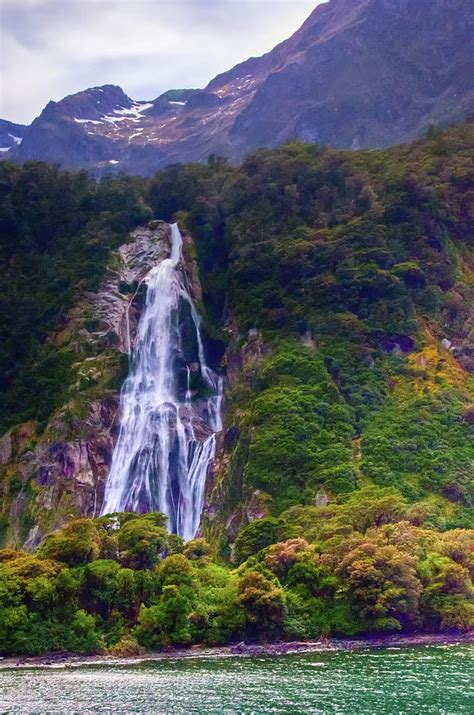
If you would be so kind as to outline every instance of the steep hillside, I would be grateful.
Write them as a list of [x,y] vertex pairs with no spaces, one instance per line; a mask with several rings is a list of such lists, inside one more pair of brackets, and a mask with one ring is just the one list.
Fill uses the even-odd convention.
[[[82,174],[64,173],[41,164],[2,167],[2,297],[11,307],[1,313],[14,338],[1,344],[6,374],[2,384],[6,433],[0,442],[3,545],[0,573],[7,601],[0,611],[0,652],[40,652],[60,647],[88,652],[106,646],[125,652],[177,643],[220,643],[236,638],[310,638],[323,634],[470,628],[472,624],[473,428],[473,339],[474,123],[466,123],[444,131],[433,130],[416,144],[369,152],[338,151],[297,143],[254,153],[237,169],[220,162],[166,168],[151,180],[111,179],[97,186]],[[216,462],[209,476],[200,538],[186,544],[166,532],[161,515],[129,515],[73,520],[98,513],[116,429],[117,389],[123,377],[121,323],[124,306],[132,305],[132,322],[140,315],[140,277],[158,257],[152,246],[166,246],[167,227],[149,217],[178,221],[186,234],[186,262],[194,284],[198,264],[208,339],[205,348],[226,372],[224,429],[220,435]],[[35,557],[14,549],[40,545]],[[139,259],[140,269],[133,274],[128,265]],[[45,620],[45,604],[56,603]]]
[[[35,163],[20,169],[4,164],[2,213],[3,309],[2,371],[3,431],[28,420],[27,433],[42,434],[51,416],[73,396],[79,367],[101,350],[102,341],[89,340],[104,319],[108,303],[101,307],[90,291],[108,292],[106,266],[117,266],[111,250],[137,238],[127,232],[152,214],[169,221],[176,217],[194,238],[211,334],[227,343],[227,425],[215,487],[209,486],[206,528],[230,541],[249,518],[247,511],[276,515],[297,503],[312,504],[319,491],[323,500],[368,484],[397,487],[412,502],[429,496],[431,506],[451,522],[465,525],[472,498],[472,399],[469,376],[474,366],[472,338],[473,123],[442,132],[431,131],[427,141],[383,152],[345,153],[297,144],[250,156],[239,170],[219,163],[168,168],[151,181],[116,179],[96,185],[82,175],[69,174]],[[114,291],[134,282],[117,278]]]
[[[417,136],[430,124],[461,120],[474,106],[474,87],[469,69],[473,62],[470,39],[474,26],[473,6],[462,0],[394,0],[334,0],[317,8],[295,35],[259,61],[257,73],[264,75],[249,105],[239,114],[230,132],[230,137],[246,150],[262,146],[275,146],[291,138],[348,148],[385,147]],[[222,79],[227,83],[236,75],[233,71]],[[245,63],[238,71],[239,76],[245,71]]]
[[[221,199],[216,201],[215,186],[204,180],[196,187],[196,168],[170,169],[152,181],[151,202],[157,213],[193,206],[185,219],[197,240],[202,263],[205,295],[218,295],[221,271],[225,271],[225,303],[228,377],[227,432],[213,490],[210,485],[206,530],[214,537],[221,532],[225,550],[240,526],[257,515],[277,517],[296,504],[324,503],[338,494],[372,484],[399,489],[409,501],[423,501],[420,506],[439,527],[471,524],[473,502],[472,383],[473,259],[472,148],[474,124],[467,124],[444,133],[432,131],[424,142],[383,152],[357,153],[328,151],[298,144],[250,156],[236,174],[221,168]],[[229,253],[228,267],[218,263],[223,240]]]
[[328,153],[297,145],[249,158],[237,180],[229,223],[231,247],[227,307],[231,315],[229,435],[222,459],[220,480],[210,498],[209,527],[212,532],[217,521],[224,525],[225,543],[235,527],[258,513],[277,516],[298,503],[315,504],[369,484],[397,488],[411,501],[423,501],[427,516],[440,526],[471,524],[473,500],[472,385],[473,356],[472,167],[469,157],[473,125],[448,138],[434,134],[426,144],[387,153],[357,155]]
[[158,168],[179,162],[206,161],[210,154],[219,154],[234,161],[242,159],[248,151],[262,146],[271,147],[296,139],[344,148],[385,147],[420,136],[431,123],[442,125],[461,120],[474,111],[472,36],[474,31],[474,7],[468,0],[342,0],[332,0],[317,7],[308,19],[294,35],[261,58],[252,58],[215,78],[203,90],[173,90],[150,102],[133,102],[120,88],[110,85],[89,89],[55,103],[51,101],[27,131],[20,146],[8,150],[8,156],[17,161],[34,159],[60,163],[67,168],[88,168],[98,175],[122,171],[149,176]]

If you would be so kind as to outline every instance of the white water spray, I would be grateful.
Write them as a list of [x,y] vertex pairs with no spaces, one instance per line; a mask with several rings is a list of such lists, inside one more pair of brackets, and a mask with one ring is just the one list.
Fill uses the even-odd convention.
[[[141,316],[131,360],[130,372],[121,392],[121,425],[106,486],[102,514],[124,511],[141,512],[160,511],[167,515],[169,530],[188,540],[194,537],[198,529],[202,511],[206,478],[209,466],[215,457],[216,439],[215,434],[222,429],[221,412],[222,380],[207,366],[201,332],[201,322],[187,285],[181,259],[182,239],[178,226],[174,223],[171,227],[171,255],[148,273],[145,280],[147,286],[146,303]],[[201,391],[208,396],[193,400],[192,374],[199,380]],[[185,353],[190,353],[190,347],[183,345],[186,341],[193,344],[194,361],[186,363]]]

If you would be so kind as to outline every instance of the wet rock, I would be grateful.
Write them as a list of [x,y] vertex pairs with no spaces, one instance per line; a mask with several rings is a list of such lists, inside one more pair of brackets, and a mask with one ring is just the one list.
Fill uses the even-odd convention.
[[474,350],[471,345],[464,345],[461,347],[452,347],[451,350],[453,354],[466,372],[474,373]]
[[8,432],[0,438],[0,465],[3,466],[9,462],[12,457],[13,451],[13,447],[12,443],[11,432]]
[[38,485],[40,486],[44,486],[48,485],[49,481],[49,473],[50,471],[48,466],[41,466],[38,472],[38,475],[36,480]]
[[220,340],[216,340],[211,338],[207,335],[206,344],[207,345],[208,361],[209,365],[213,368],[216,368],[220,366],[224,358],[226,350],[226,346],[224,342]]
[[[33,480],[36,486],[33,512],[37,521],[25,540],[21,540],[18,526],[27,504],[24,490],[17,496],[10,506],[10,522],[12,526],[10,541],[14,546],[22,546],[27,550],[34,550],[47,533],[43,529],[43,515],[47,517],[48,531],[57,529],[74,516],[92,516],[97,514],[102,500],[105,480],[109,470],[113,446],[111,426],[118,409],[118,398],[107,397],[103,403],[98,401],[91,403],[89,415],[79,421],[78,429],[71,430],[71,424],[67,428],[63,417],[59,412],[53,421],[55,432],[59,439],[50,442],[46,434],[33,450],[20,456],[13,462],[17,478],[25,484]],[[50,513],[54,516],[51,522]]]
[[467,408],[467,409],[464,415],[464,419],[468,424],[473,425],[474,425],[474,403]]
[[386,335],[381,339],[380,344],[381,348],[385,351],[401,355],[410,353],[414,350],[415,342],[412,337],[405,335]]
[[148,272],[162,260],[169,255],[171,238],[168,224],[161,221],[152,221],[145,227],[138,227],[131,235],[131,240],[119,248],[117,254],[117,266],[109,270],[97,294],[90,296],[99,327],[92,335],[106,347],[111,347],[127,354],[135,333],[138,315],[134,299]]
[[35,434],[35,424],[33,421],[29,421],[20,425],[11,431],[13,450],[14,455],[22,454],[29,445]]
[[315,501],[315,505],[319,507],[326,507],[329,501],[329,498],[327,494],[324,490],[319,490],[316,496]]
[[251,522],[264,517],[268,515],[269,502],[271,502],[271,497],[267,494],[257,489],[252,495],[250,500],[247,505],[245,510],[248,522]]
[[243,653],[245,652],[247,648],[247,644],[243,641],[230,648],[232,652],[238,654]]
[[249,644],[242,642],[234,646],[231,647],[230,650],[232,654],[245,656],[252,657],[256,657],[260,656],[273,654],[273,649],[270,647],[265,645]]
[[230,542],[234,541],[242,524],[244,520],[242,509],[237,509],[230,514],[225,523],[225,531],[227,535]]
[[42,540],[42,538],[39,527],[37,524],[31,528],[29,532],[26,540],[23,546],[26,551],[34,551],[38,547]]
[[310,347],[310,348],[314,347],[315,343],[310,330],[307,330],[304,334],[300,335],[300,339],[302,343],[305,347]]
[[234,446],[238,440],[240,435],[240,431],[237,426],[233,426],[227,430],[224,436],[224,448],[227,450]]

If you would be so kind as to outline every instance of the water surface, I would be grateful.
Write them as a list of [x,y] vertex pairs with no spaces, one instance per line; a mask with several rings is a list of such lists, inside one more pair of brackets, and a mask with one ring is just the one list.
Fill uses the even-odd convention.
[[0,713],[70,713],[185,714],[196,713],[205,715],[278,713],[292,715],[298,713],[346,713],[350,715],[404,715],[410,713],[436,715],[474,714],[474,645],[454,645],[320,653],[254,658],[199,658],[128,665],[94,665],[60,668],[13,669],[0,671]]

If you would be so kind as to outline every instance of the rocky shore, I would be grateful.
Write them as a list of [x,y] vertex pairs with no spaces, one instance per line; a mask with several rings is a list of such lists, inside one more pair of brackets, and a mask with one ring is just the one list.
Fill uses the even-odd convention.
[[91,665],[125,665],[166,660],[175,660],[195,658],[250,657],[275,657],[293,654],[344,651],[352,651],[366,649],[400,648],[423,646],[474,644],[474,628],[467,632],[459,633],[394,635],[380,636],[357,639],[323,639],[305,642],[282,642],[251,644],[243,642],[226,646],[207,647],[195,646],[188,648],[171,648],[160,651],[133,656],[120,657],[104,654],[85,656],[69,653],[52,653],[44,656],[11,658],[0,658],[0,669],[48,667],[55,668]]

